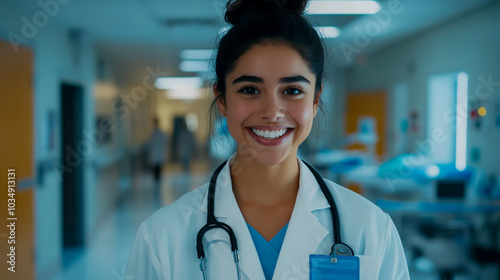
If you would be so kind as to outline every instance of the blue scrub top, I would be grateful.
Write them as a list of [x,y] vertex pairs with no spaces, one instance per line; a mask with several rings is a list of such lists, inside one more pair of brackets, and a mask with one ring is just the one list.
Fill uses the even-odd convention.
[[273,276],[279,255],[285,236],[287,230],[288,224],[287,224],[268,242],[261,234],[248,224],[247,224],[252,238],[257,251],[260,262],[263,269],[266,280],[271,280]]

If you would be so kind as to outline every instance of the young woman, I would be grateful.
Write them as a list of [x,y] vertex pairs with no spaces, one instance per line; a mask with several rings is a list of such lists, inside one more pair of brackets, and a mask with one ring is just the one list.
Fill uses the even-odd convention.
[[[128,263],[127,276],[136,279],[354,279],[410,279],[400,238],[390,217],[364,198],[328,180],[324,180],[310,167],[297,156],[297,148],[309,135],[320,101],[324,59],[322,42],[303,14],[308,1],[264,0],[229,1],[225,19],[234,26],[220,39],[216,61],[215,105],[222,116],[226,118],[229,131],[237,144],[237,152],[214,172],[211,182],[184,196],[174,203],[158,211],[143,223],[139,229]],[[339,256],[339,275],[315,268],[315,255],[331,255],[327,262],[334,261],[333,256]],[[356,260],[358,278],[339,277],[346,269],[343,256],[347,261]]]

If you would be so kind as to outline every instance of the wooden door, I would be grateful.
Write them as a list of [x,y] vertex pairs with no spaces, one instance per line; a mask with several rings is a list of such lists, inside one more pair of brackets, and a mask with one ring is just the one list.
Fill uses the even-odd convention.
[[[15,279],[34,279],[35,270],[34,259],[35,255],[34,244],[35,237],[34,232],[34,189],[33,178],[34,174],[33,167],[34,150],[33,123],[33,89],[32,85],[33,65],[33,53],[29,48],[19,47],[17,54],[9,43],[0,40],[0,127],[1,131],[0,144],[0,172],[1,176],[0,201],[0,274],[2,280]],[[15,261],[15,273],[8,270],[13,263],[9,264],[10,259]],[[16,182],[12,186],[13,191],[9,193],[9,182]],[[11,231],[7,225],[14,224]],[[12,209],[9,209],[9,201]]]
[[[386,120],[387,104],[386,91],[377,91],[375,92],[361,92],[349,93],[346,98],[345,134],[350,134],[357,131],[358,121],[359,117],[366,116],[372,116],[376,121],[376,129],[378,136],[378,140],[375,151],[380,160],[385,155],[386,149]],[[347,147],[347,149],[366,149],[366,146],[359,144],[352,144]]]

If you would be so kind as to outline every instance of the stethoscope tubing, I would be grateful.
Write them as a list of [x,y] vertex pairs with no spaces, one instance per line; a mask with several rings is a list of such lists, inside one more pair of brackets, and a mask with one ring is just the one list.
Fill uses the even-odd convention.
[[[198,257],[200,260],[200,268],[203,274],[203,279],[206,279],[206,258],[203,246],[203,237],[205,233],[213,229],[222,229],[229,235],[231,247],[237,269],[238,279],[240,279],[239,258],[237,240],[233,230],[229,225],[216,220],[214,212],[214,202],[217,179],[219,174],[228,161],[226,160],[216,168],[211,178],[208,191],[207,212],[207,222],[200,230],[197,235],[197,241],[196,248]],[[341,241],[340,223],[338,211],[335,201],[325,182],[316,169],[307,162],[303,161],[313,174],[330,206],[332,218],[333,232],[333,242],[331,255],[353,255],[352,249],[346,244]]]
[[333,230],[333,244],[331,254],[333,254],[335,244],[343,243],[342,242],[341,234],[340,229],[340,224],[339,220],[340,220],[337,207],[334,199],[325,182],[321,176],[315,168],[307,162],[303,161],[303,162],[310,170],[313,174],[319,185],[323,193],[329,204],[332,218]]

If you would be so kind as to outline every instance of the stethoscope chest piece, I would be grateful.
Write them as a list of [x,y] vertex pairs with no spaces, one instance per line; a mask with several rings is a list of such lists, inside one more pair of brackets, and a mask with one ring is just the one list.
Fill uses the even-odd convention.
[[332,246],[332,250],[331,254],[335,256],[352,256],[354,255],[353,251],[347,244],[340,242],[341,243],[337,243]]

